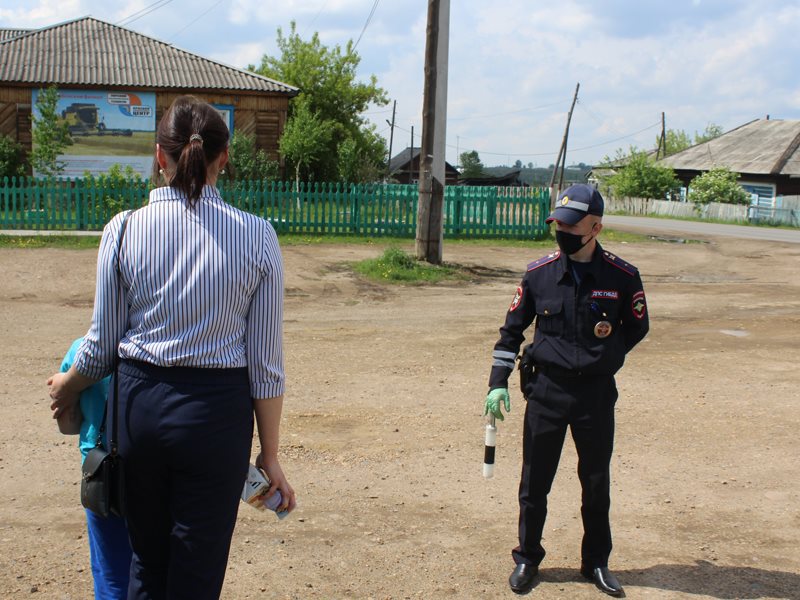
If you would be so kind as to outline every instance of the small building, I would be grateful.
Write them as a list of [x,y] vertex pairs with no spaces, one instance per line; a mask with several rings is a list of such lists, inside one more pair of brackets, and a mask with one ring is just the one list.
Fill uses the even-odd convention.
[[[392,157],[389,163],[389,175],[391,179],[398,183],[405,184],[415,184],[419,182],[419,174],[420,162],[419,158],[421,149],[418,147],[406,147],[404,150]],[[445,161],[445,185],[458,185],[459,171],[454,167]]]
[[472,186],[518,187],[530,187],[520,179],[521,169],[514,168],[498,173],[487,173],[478,177],[468,177],[460,176],[459,181],[459,185]]
[[156,124],[175,98],[184,94],[193,94],[214,105],[227,122],[230,130],[254,135],[256,147],[265,150],[272,159],[279,159],[278,144],[286,124],[289,100],[299,92],[295,87],[182,50],[164,42],[91,17],[86,17],[35,30],[0,29],[0,133],[18,142],[29,152],[32,147],[32,111],[36,111],[36,101],[43,88],[56,86],[59,93],[58,113],[68,126],[72,143],[61,157],[67,165],[64,176],[82,176],[85,171],[103,173],[113,164],[129,165],[143,175],[149,175],[153,155]]
[[768,118],[753,120],[714,139],[691,147],[660,160],[659,164],[671,167],[684,186],[688,187],[693,178],[716,167],[726,167],[740,175],[739,183],[750,193],[760,199],[773,199],[779,196],[791,196],[800,195],[800,120],[772,120]]

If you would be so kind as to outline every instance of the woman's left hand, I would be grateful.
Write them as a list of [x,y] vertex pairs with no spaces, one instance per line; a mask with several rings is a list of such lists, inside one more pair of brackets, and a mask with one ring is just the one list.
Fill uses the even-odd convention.
[[70,385],[71,382],[68,373],[60,372],[50,377],[47,381],[49,389],[49,395],[52,401],[50,407],[53,412],[53,418],[58,418],[64,411],[72,408],[79,402],[80,392]]

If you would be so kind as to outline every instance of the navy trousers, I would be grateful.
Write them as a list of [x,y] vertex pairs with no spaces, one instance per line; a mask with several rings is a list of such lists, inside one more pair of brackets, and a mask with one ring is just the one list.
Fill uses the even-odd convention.
[[253,428],[253,411],[246,368],[236,369],[163,368],[136,361],[123,361],[119,368],[119,448],[125,467],[128,515],[127,522],[133,554],[128,592],[128,600],[215,600],[219,598],[225,575],[230,545],[251,451]]
[[519,546],[512,551],[515,562],[539,565],[546,554],[541,542],[547,511],[547,497],[556,473],[568,425],[578,454],[578,474],[582,489],[581,513],[584,531],[581,551],[582,565],[589,567],[607,566],[612,547],[609,518],[610,498],[610,475],[609,470],[613,447],[614,429],[614,406],[618,395],[613,376],[570,378],[552,377],[539,372],[534,374],[526,390],[527,401],[523,437],[523,463],[519,493]]

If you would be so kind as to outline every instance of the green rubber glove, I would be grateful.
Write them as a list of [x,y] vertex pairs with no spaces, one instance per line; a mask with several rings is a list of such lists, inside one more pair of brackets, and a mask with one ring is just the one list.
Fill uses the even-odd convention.
[[490,391],[486,398],[484,416],[492,413],[497,420],[504,421],[504,416],[501,410],[501,403],[503,404],[507,413],[511,411],[510,400],[507,388],[497,388]]

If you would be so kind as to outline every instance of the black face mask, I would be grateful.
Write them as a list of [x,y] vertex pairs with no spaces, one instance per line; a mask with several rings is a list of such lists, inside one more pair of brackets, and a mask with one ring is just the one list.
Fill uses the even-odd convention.
[[582,242],[583,235],[569,233],[564,231],[556,230],[555,235],[557,244],[562,251],[569,256],[579,251],[592,240],[591,236],[586,242]]

